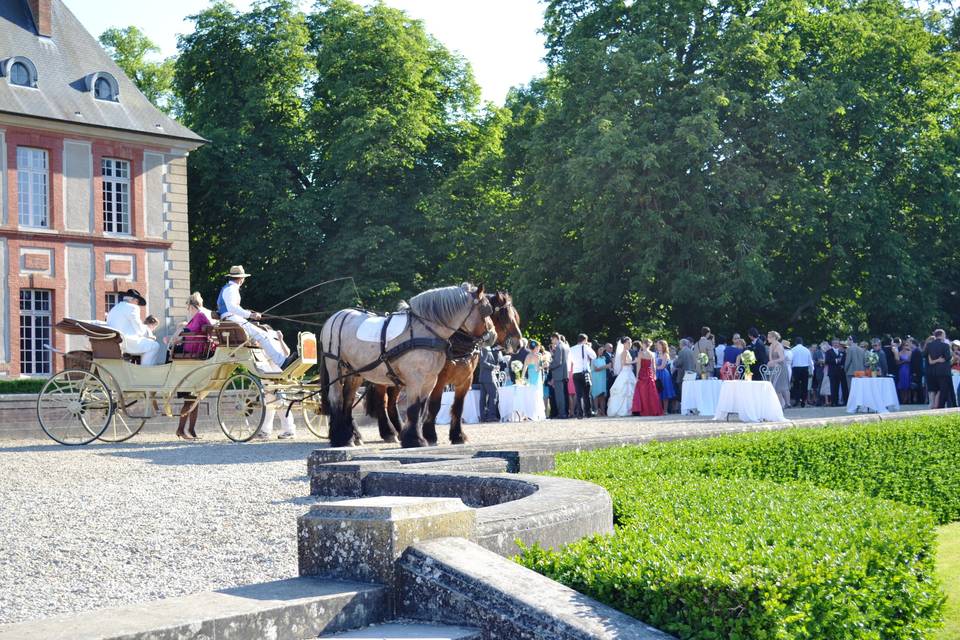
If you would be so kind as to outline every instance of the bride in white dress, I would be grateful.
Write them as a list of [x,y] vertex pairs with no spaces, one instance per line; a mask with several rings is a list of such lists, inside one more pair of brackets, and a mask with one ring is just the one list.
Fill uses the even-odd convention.
[[631,338],[623,338],[617,347],[613,363],[614,373],[616,377],[615,381],[611,388],[608,403],[608,416],[617,416],[621,417],[630,416],[636,381],[636,377],[633,370],[634,361],[630,355],[629,348],[631,344]]

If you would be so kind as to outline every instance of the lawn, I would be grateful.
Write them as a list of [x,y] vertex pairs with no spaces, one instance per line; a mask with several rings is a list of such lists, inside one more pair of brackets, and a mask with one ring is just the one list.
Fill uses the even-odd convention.
[[955,523],[938,528],[937,574],[947,597],[944,613],[944,627],[935,636],[935,640],[955,640],[960,637],[960,523]]

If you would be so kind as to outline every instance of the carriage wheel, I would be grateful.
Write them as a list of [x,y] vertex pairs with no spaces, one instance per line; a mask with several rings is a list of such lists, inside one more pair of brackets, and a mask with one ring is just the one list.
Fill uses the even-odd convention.
[[327,416],[322,413],[321,406],[321,402],[316,397],[300,402],[300,409],[303,420],[309,431],[318,438],[323,439],[329,439],[329,422]]
[[133,437],[142,429],[146,422],[146,418],[133,418],[127,415],[125,408],[116,407],[110,423],[107,428],[99,437],[100,441],[111,443],[117,443],[125,441]]
[[73,369],[67,369],[50,378],[40,392],[37,402],[37,415],[42,429],[52,440],[65,445],[85,445],[96,439],[110,426],[115,408],[108,388],[101,378],[91,372]]
[[222,386],[217,400],[217,416],[221,429],[230,440],[237,442],[247,442],[261,429],[265,415],[265,405],[263,389],[258,379],[247,373],[237,373],[230,377]]

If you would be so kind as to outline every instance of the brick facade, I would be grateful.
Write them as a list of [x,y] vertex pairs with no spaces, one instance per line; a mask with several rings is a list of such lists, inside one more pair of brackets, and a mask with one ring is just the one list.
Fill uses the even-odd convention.
[[[152,305],[143,310],[162,319],[161,334],[181,319],[189,292],[189,251],[187,225],[186,152],[168,148],[39,129],[5,126],[0,114],[0,148],[5,158],[5,180],[0,180],[5,192],[0,220],[0,242],[6,242],[6,272],[3,276],[6,317],[0,321],[0,340],[6,340],[10,347],[5,359],[0,356],[0,375],[16,376],[20,374],[19,339],[20,326],[19,293],[23,288],[51,290],[53,323],[70,314],[66,302],[73,295],[74,307],[89,308],[93,319],[105,319],[107,293],[136,288],[146,296],[150,290],[163,292],[161,297],[148,298]],[[48,153],[48,229],[38,229],[19,225],[17,147],[41,148]],[[130,162],[130,235],[104,233],[101,158],[121,159]],[[89,189],[92,232],[68,230],[65,225],[65,203],[64,154],[65,144],[88,146],[91,176],[71,183]],[[160,162],[160,189],[146,189],[145,154]],[[69,272],[68,246],[80,257],[76,260],[90,280]],[[162,252],[162,272],[150,272],[148,252]],[[55,332],[52,345],[60,351],[75,347]],[[61,357],[55,356],[54,371],[62,365]],[[147,229],[161,230],[159,234],[148,236]],[[160,202],[147,201],[147,191]],[[93,257],[87,268],[85,257]],[[148,209],[155,218],[148,220]]]

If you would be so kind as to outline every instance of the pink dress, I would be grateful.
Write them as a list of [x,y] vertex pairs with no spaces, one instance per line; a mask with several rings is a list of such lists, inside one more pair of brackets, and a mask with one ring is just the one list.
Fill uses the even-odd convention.
[[569,396],[576,396],[576,391],[573,378],[573,367],[571,361],[568,372],[567,387],[567,392]]
[[632,414],[643,416],[663,416],[663,410],[660,398],[656,387],[654,371],[652,365],[653,360],[640,359],[640,366],[637,378],[632,406]]
[[190,319],[185,327],[182,335],[183,341],[183,353],[198,354],[203,352],[205,348],[205,337],[203,331],[204,327],[212,324],[204,313],[198,312]]

